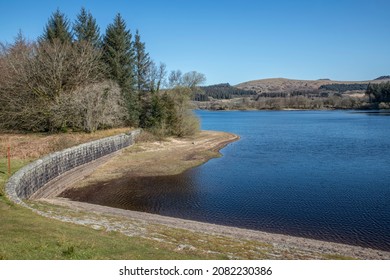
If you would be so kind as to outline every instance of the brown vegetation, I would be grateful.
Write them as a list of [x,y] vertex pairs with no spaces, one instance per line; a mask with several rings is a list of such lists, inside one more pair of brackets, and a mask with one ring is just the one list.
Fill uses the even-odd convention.
[[282,92],[308,91],[318,90],[322,85],[339,84],[345,84],[378,83],[385,81],[383,80],[357,81],[334,81],[329,79],[309,80],[299,80],[280,78],[274,78],[270,79],[263,79],[250,81],[238,84],[236,87],[242,89],[249,90],[253,90],[259,93]]
[[88,134],[78,132],[55,134],[26,134],[6,133],[0,134],[0,159],[6,155],[7,147],[10,146],[12,160],[30,160],[38,158],[53,152],[98,139],[128,132],[130,128],[117,128],[115,129],[103,130]]
[[100,52],[87,43],[83,42],[71,44],[57,42],[28,43],[21,36],[12,46],[2,46],[1,64],[2,70],[0,88],[0,128],[5,129],[24,131],[55,131],[64,130],[70,127],[74,130],[91,132],[101,128],[123,126],[124,112],[124,107],[120,89],[115,83],[103,80],[104,67],[100,61]]

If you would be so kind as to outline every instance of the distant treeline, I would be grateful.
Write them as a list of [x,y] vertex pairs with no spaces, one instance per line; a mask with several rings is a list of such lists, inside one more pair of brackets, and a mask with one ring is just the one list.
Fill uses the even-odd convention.
[[256,100],[257,99],[262,98],[282,98],[293,97],[302,96],[311,98],[312,97],[328,97],[330,93],[326,92],[321,92],[318,90],[312,89],[314,90],[298,90],[290,92],[266,92],[257,94]]
[[240,97],[251,97],[255,96],[255,99],[264,98],[282,98],[302,96],[312,98],[321,97],[321,98],[330,96],[331,95],[344,93],[348,91],[367,91],[368,84],[360,83],[362,84],[337,84],[321,85],[318,89],[306,90],[297,90],[290,92],[267,92],[257,93],[253,90],[245,90],[234,87],[227,83],[223,83],[214,85],[202,87],[194,94],[193,99],[195,101],[209,101],[212,99],[230,99]]
[[344,96],[334,95],[327,97],[322,97],[314,98],[301,95],[300,96],[278,97],[268,98],[270,97],[262,97],[255,99],[249,97],[237,98],[229,100],[229,102],[223,102],[220,100],[216,100],[205,102],[195,102],[196,106],[201,109],[218,110],[281,110],[286,109],[309,110],[321,110],[344,109],[370,109],[370,107],[364,99],[351,97],[347,95]]
[[386,103],[390,102],[390,82],[385,82],[387,83],[373,84],[369,84],[367,90],[366,89],[366,94],[369,98],[370,103],[379,103],[383,102]]
[[251,90],[245,90],[237,88],[232,86],[228,83],[223,83],[219,84],[202,87],[200,87],[200,90],[194,95],[193,100],[198,101],[209,101],[210,97],[214,99],[229,99],[238,97],[256,95],[256,92]]
[[228,101],[217,100],[217,99],[205,102],[194,102],[197,107],[201,109],[220,110],[246,110],[250,109],[265,110],[280,110],[287,109],[310,110],[354,109],[390,109],[390,82],[384,82],[382,83],[368,84],[365,92],[365,96],[355,97],[347,94],[326,92],[320,92],[319,90],[303,91],[298,91],[291,93],[264,93],[253,96],[247,96],[238,98],[234,98]]
[[363,84],[333,84],[323,85],[319,87],[319,90],[324,90],[341,92],[352,91],[365,91],[367,88],[368,84],[367,84],[361,83]]

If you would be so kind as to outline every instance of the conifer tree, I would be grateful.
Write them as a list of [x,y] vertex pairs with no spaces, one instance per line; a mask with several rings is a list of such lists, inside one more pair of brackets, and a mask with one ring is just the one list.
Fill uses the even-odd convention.
[[134,51],[132,41],[132,34],[127,28],[124,20],[119,13],[117,14],[113,23],[108,25],[103,41],[102,47],[103,51],[103,61],[107,64],[109,78],[115,80],[120,86],[127,104],[129,125],[138,125],[139,109],[138,99],[136,95],[134,73]]
[[57,9],[52,15],[49,19],[47,24],[46,25],[44,30],[44,34],[40,37],[40,41],[48,41],[52,44],[55,40],[59,40],[62,43],[70,43],[72,40],[72,34],[70,31],[70,25],[69,21],[66,16]]
[[141,42],[141,38],[139,34],[139,31],[137,29],[135,36],[134,46],[135,54],[135,61],[136,81],[136,85],[138,93],[139,94],[143,94],[141,93],[150,90],[149,87],[150,84],[148,80],[149,80],[148,74],[149,68],[151,65],[151,61],[149,55],[145,50],[145,43]]
[[81,42],[84,41],[91,43],[95,48],[99,47],[101,42],[100,37],[100,30],[96,22],[95,18],[93,18],[92,14],[83,7],[80,12],[73,27],[74,33],[77,41]]

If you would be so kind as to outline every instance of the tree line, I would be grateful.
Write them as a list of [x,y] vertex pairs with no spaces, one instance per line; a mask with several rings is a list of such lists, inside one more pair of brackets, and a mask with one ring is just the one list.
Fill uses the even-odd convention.
[[374,103],[389,103],[390,101],[390,82],[384,82],[386,83],[373,84],[369,84],[366,91],[366,94],[371,102]]
[[338,91],[338,92],[342,93],[348,91],[364,91],[367,89],[368,85],[369,84],[364,83],[360,84],[356,83],[354,84],[329,84],[320,86],[319,89],[320,90]]
[[195,102],[195,104],[199,109],[218,110],[281,110],[286,109],[309,110],[321,110],[344,109],[371,109],[366,102],[360,98],[356,98],[345,95],[340,96],[334,95],[327,97],[322,97],[312,98],[302,95],[297,96],[279,97],[262,97],[258,98],[246,97],[232,99],[227,102],[222,102],[222,100],[215,100],[203,102]]
[[48,20],[43,33],[36,41],[27,41],[20,31],[12,44],[0,43],[0,129],[5,130],[52,132],[72,130],[91,132],[100,129],[123,126],[142,127],[163,135],[174,135],[181,136],[194,133],[199,127],[198,121],[188,108],[190,97],[199,85],[205,81],[204,75],[195,71],[183,74],[178,70],[168,74],[164,63],[157,64],[151,59],[138,30],[133,35],[122,16],[118,13],[102,35],[95,19],[90,12],[83,7],[72,24],[60,10],[55,11]]
[[256,92],[252,90],[246,90],[240,89],[236,87],[231,86],[229,83],[220,83],[222,84],[218,84],[207,86],[199,87],[199,89],[193,96],[193,100],[196,101],[209,101],[211,96],[212,99],[229,99],[239,97],[247,96],[256,95]]

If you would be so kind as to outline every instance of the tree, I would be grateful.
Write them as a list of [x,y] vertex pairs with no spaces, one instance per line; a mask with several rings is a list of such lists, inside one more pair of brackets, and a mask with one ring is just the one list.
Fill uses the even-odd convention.
[[177,71],[171,71],[171,72],[168,79],[169,79],[169,87],[172,88],[178,86],[187,87],[191,89],[195,89],[198,86],[202,84],[206,81],[206,78],[204,74],[194,71],[188,72],[183,75],[181,71],[179,70],[175,70]]
[[176,86],[178,86],[182,84],[182,72],[179,70],[175,70],[177,71],[171,71],[168,79],[169,81],[169,87],[172,88]]
[[103,80],[102,71],[102,67],[100,51],[94,49],[91,45],[84,43],[80,43],[77,47],[67,44],[61,44],[58,40],[54,40],[53,43],[42,43],[34,49],[35,56],[29,59],[28,67],[29,79],[28,84],[34,94],[45,96],[54,100],[62,94],[66,94],[81,86],[88,84],[97,82]]
[[135,54],[135,60],[136,82],[136,87],[139,95],[141,93],[149,90],[148,72],[151,62],[149,55],[145,50],[145,43],[141,42],[141,38],[139,34],[139,32],[137,29],[135,36],[134,46]]
[[120,14],[117,14],[113,23],[108,25],[103,41],[102,50],[103,48],[103,53],[102,57],[108,68],[108,77],[118,82],[127,105],[128,113],[128,121],[130,125],[138,125],[139,109],[138,98],[136,98],[134,71],[134,49],[132,43],[132,33],[127,29],[126,24]]
[[158,93],[162,86],[164,86],[166,83],[166,81],[165,81],[167,73],[166,68],[166,64],[160,62],[157,73],[157,77],[156,90]]
[[44,30],[44,34],[40,37],[40,41],[48,41],[52,44],[56,39],[58,40],[62,43],[71,43],[73,37],[71,32],[70,31],[70,25],[69,21],[66,16],[57,9],[52,15],[49,19],[47,24],[46,25]]
[[142,105],[140,117],[140,126],[144,128],[152,128],[155,134],[164,135],[165,133],[164,125],[165,113],[165,107],[164,102],[161,98],[159,91],[161,86],[164,82],[166,74],[166,67],[164,63],[160,63],[158,69],[156,65],[152,60],[148,66],[147,73],[148,81],[147,88],[148,86],[148,91],[143,92],[141,99]]
[[167,73],[166,68],[166,64],[164,63],[160,63],[158,67],[156,65],[152,60],[149,66],[148,73],[149,89],[152,93],[156,92],[158,93],[162,87],[166,84],[166,77]]
[[182,85],[191,89],[193,89],[202,84],[206,81],[206,78],[204,74],[196,72],[197,71],[190,71],[192,72],[185,73],[182,78]]
[[123,126],[123,121],[126,115],[126,109],[123,105],[123,98],[121,94],[119,86],[115,83],[111,81],[104,81],[87,85],[84,87],[79,87],[67,97],[63,98],[62,102],[57,105],[56,112],[63,113],[61,117],[56,116],[60,122],[66,122],[66,126],[76,130],[81,130],[87,132],[93,132],[100,129]]
[[373,84],[369,84],[366,91],[366,95],[368,95],[369,99],[370,102],[374,102],[378,103],[383,102],[390,102],[390,82],[386,82],[386,83]]
[[101,44],[100,35],[100,30],[95,20],[90,12],[89,12],[83,7],[80,12],[80,13],[77,17],[75,24],[73,25],[73,29],[76,40],[80,42],[84,41],[88,42],[97,49]]
[[[1,65],[0,86],[0,128],[13,129],[29,131],[57,131],[67,127],[71,127],[69,119],[73,121],[79,118],[78,114],[73,114],[68,105],[70,100],[74,99],[72,94],[89,85],[98,83],[103,79],[101,65],[100,52],[94,48],[90,44],[82,43],[77,48],[70,44],[65,44],[56,39],[52,43],[48,41],[43,41],[39,44],[27,43],[22,36],[17,36],[15,43],[2,51],[6,55]],[[81,129],[74,126],[72,128]]]
[[165,96],[166,118],[165,124],[166,124],[168,134],[176,136],[181,137],[194,134],[199,130],[199,120],[189,108],[190,97],[192,94],[192,90],[187,87],[178,86],[174,88],[169,90],[168,90]]

